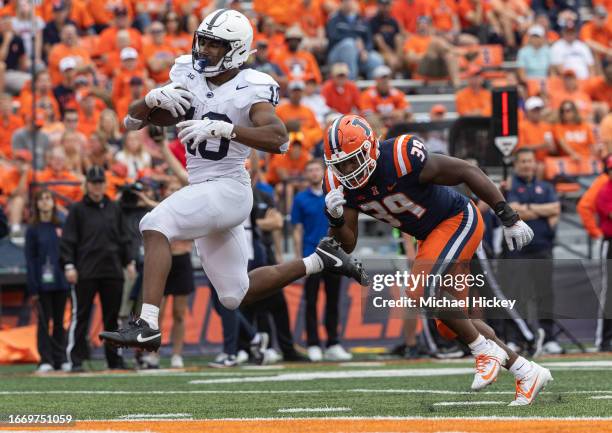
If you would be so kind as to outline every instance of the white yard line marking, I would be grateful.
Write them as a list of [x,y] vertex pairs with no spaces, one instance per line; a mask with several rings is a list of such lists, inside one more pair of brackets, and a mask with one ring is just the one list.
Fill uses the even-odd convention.
[[222,378],[195,380],[189,381],[189,384],[208,384],[231,383],[262,382],[313,381],[311,380],[328,379],[384,378],[439,376],[473,374],[474,368],[414,368],[412,369],[390,369],[368,370],[332,371],[306,372],[286,373],[270,376],[252,377],[230,378]]
[[612,395],[602,395],[598,396],[592,396],[589,398],[594,399],[612,399]]
[[63,379],[70,378],[94,378],[133,377],[137,375],[149,375],[159,377],[179,377],[183,376],[208,377],[231,377],[248,375],[250,376],[259,374],[264,375],[271,375],[271,373],[251,371],[207,371],[189,372],[175,371],[145,370],[138,370],[134,372],[118,373],[107,373],[102,371],[98,373],[94,372],[84,373],[51,373],[47,375],[36,375],[37,378],[48,378],[55,379],[59,378]]
[[439,402],[433,403],[433,406],[462,406],[483,405],[507,405],[509,402],[499,401],[456,401],[454,402]]
[[364,361],[362,362],[343,362],[338,364],[339,367],[349,367],[353,368],[362,367],[382,367],[388,365],[384,362],[374,361]]
[[571,361],[549,362],[544,362],[540,364],[548,368],[561,367],[604,367],[612,367],[612,361],[608,360],[603,360],[599,361]]
[[132,414],[124,415],[117,418],[120,419],[128,419],[145,418],[154,419],[152,418],[159,419],[165,419],[188,418],[192,418],[192,414],[188,413],[170,413],[168,414]]
[[246,365],[241,367],[241,370],[265,371],[272,370],[282,370],[286,368],[284,365],[275,364],[277,365]]
[[350,412],[352,409],[348,407],[319,407],[317,408],[284,408],[278,409],[278,413],[290,413],[311,412]]

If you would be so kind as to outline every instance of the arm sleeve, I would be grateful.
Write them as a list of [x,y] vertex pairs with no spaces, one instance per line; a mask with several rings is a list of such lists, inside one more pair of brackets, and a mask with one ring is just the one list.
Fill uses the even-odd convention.
[[603,174],[596,179],[588,190],[587,190],[578,203],[577,207],[577,211],[588,234],[593,238],[597,238],[603,235],[603,233],[599,227],[596,216],[596,201],[598,193],[605,184],[607,180],[607,175]]
[[29,227],[26,232],[24,253],[26,261],[27,283],[28,293],[31,295],[35,295],[39,293],[40,283],[38,276],[38,266],[36,242],[36,235],[34,227]]
[[76,265],[76,248],[79,240],[78,237],[78,215],[77,217],[78,209],[76,205],[72,205],[70,209],[62,231],[62,237],[60,243],[60,262],[62,266],[69,264]]

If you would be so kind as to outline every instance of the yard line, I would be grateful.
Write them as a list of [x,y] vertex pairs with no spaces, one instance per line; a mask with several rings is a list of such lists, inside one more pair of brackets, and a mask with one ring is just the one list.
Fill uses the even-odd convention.
[[269,376],[230,378],[222,378],[195,380],[187,382],[190,384],[209,384],[232,383],[263,382],[309,381],[323,379],[341,379],[403,377],[415,377],[438,376],[473,374],[473,368],[416,368],[412,369],[390,369],[368,370],[325,371],[313,372],[307,372],[285,373]]
[[167,419],[188,418],[192,418],[192,414],[188,413],[170,413],[168,414],[132,414],[124,415],[117,418],[120,419],[134,419],[147,418],[154,419],[152,418],[159,419]]
[[362,367],[382,367],[387,365],[387,363],[386,362],[376,361],[365,361],[361,362],[343,362],[338,364],[339,367],[349,367],[353,368]]
[[433,403],[433,406],[462,406],[483,405],[507,405],[509,402],[499,401],[456,401],[454,402],[439,402]]
[[310,412],[350,412],[352,409],[348,407],[319,407],[317,408],[284,408],[278,409],[278,413],[289,413]]
[[612,361],[608,360],[603,360],[599,361],[571,361],[549,362],[544,362],[540,364],[548,368],[555,367],[585,367],[589,368],[590,367],[612,367]]
[[612,399],[612,395],[602,395],[598,396],[592,396],[589,398],[594,399]]

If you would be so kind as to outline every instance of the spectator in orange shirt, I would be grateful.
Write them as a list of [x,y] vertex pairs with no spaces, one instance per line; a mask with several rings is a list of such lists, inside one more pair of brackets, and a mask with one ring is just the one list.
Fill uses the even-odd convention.
[[490,0],[492,11],[493,21],[499,22],[504,39],[505,45],[512,48],[516,48],[518,44],[517,41],[517,33],[524,33],[532,18],[533,13],[525,0]]
[[66,154],[62,147],[53,147],[49,154],[47,167],[37,175],[37,182],[45,184],[46,188],[53,192],[55,197],[58,208],[61,212],[67,212],[67,207],[72,203],[81,199],[83,194],[81,184],[82,180],[66,168]]
[[360,107],[359,105],[360,93],[354,82],[348,79],[349,69],[347,65],[343,63],[337,63],[331,66],[331,79],[326,81],[321,90],[321,94],[325,99],[328,106],[334,110],[342,114],[347,114],[358,111]]
[[248,66],[258,71],[268,74],[277,81],[282,89],[285,89],[288,82],[287,76],[283,72],[279,65],[269,60],[268,40],[262,39],[257,41],[256,46],[256,51],[254,55],[249,58]]
[[595,156],[595,142],[593,132],[591,126],[582,120],[575,103],[570,100],[566,100],[561,103],[559,110],[559,116],[560,122],[553,126],[553,133],[561,156],[570,156],[574,161],[579,161],[584,158],[590,158]]
[[457,36],[461,31],[458,15],[457,2],[454,0],[433,0],[430,2],[431,8],[431,15],[433,26],[439,35],[450,33]]
[[113,156],[106,142],[106,136],[96,131],[94,131],[89,138],[87,145],[86,145],[83,159],[83,163],[85,172],[93,166],[98,166],[106,168],[110,167],[113,161]]
[[149,30],[151,37],[151,44],[146,44],[143,48],[143,57],[146,62],[150,77],[158,84],[164,83],[169,80],[169,72],[171,67],[174,63],[174,61],[177,56],[177,50],[170,46],[166,37],[165,28],[161,22],[156,21],[151,24]]
[[78,112],[77,107],[70,107],[65,111],[63,119],[64,127],[64,133],[75,133],[78,137],[80,144],[80,148],[82,148],[86,145],[87,139],[84,134],[78,131],[79,120],[79,116]]
[[304,135],[303,145],[306,152],[310,151],[315,144],[323,138],[323,132],[312,110],[301,103],[302,98],[305,85],[304,81],[291,81],[288,86],[289,92],[289,101],[281,104],[276,108],[276,112],[280,119],[286,124],[292,121],[299,122],[299,129]]
[[[116,112],[107,108],[101,112],[96,131],[98,133],[105,137],[105,141],[113,153],[114,153],[123,147],[123,136],[120,130],[120,124]],[[134,77],[132,81],[138,81],[139,77]],[[143,97],[141,89],[141,95],[139,98]],[[130,86],[131,91],[134,86]]]
[[22,235],[22,228],[21,224],[24,216],[24,211],[27,201],[29,185],[32,179],[32,172],[31,168],[32,156],[28,150],[23,149],[14,151],[14,160],[8,161],[0,159],[0,205],[5,206],[12,237]]
[[528,148],[534,151],[536,161],[538,162],[537,173],[538,178],[542,178],[544,166],[543,164],[546,158],[554,149],[554,140],[551,125],[542,120],[542,111],[545,106],[544,101],[536,96],[528,98],[525,102],[525,107],[526,115],[519,123],[519,139],[517,149],[524,148]]
[[431,18],[427,16],[420,16],[417,21],[417,33],[409,37],[405,42],[404,49],[406,62],[410,65],[413,71],[426,78],[437,79],[442,79],[448,77],[456,88],[460,83],[458,73],[457,52],[453,45],[448,42],[444,38],[432,35],[433,29],[431,25]]
[[602,120],[600,124],[599,134],[604,148],[603,153],[612,153],[612,112],[606,115]]
[[0,158],[12,159],[12,153],[11,138],[14,131],[15,131],[23,126],[23,118],[17,115],[13,114],[12,99],[9,94],[3,93],[0,96]]
[[603,115],[612,109],[612,60],[606,63],[604,69],[604,75],[593,77],[586,82],[583,87],[586,94],[589,95],[593,102],[593,106],[596,117],[603,117]]
[[304,135],[300,132],[289,132],[289,139],[290,144],[289,151],[285,154],[272,155],[268,168],[267,177],[267,182],[275,187],[276,195],[283,198],[287,205],[287,209],[291,209],[294,193],[301,188],[303,183],[303,176],[306,165],[311,160],[311,156],[303,147]]
[[114,106],[118,105],[121,98],[130,93],[129,92],[130,81],[132,77],[139,77],[143,82],[146,78],[146,71],[138,68],[138,53],[133,47],[126,47],[121,52],[120,56],[121,64],[121,68],[113,80],[113,86],[112,99]]
[[187,54],[191,52],[192,39],[193,35],[183,31],[179,22],[179,17],[175,12],[171,11],[165,15],[163,20],[166,29],[168,42],[171,47],[179,54]]
[[130,34],[130,40],[133,47],[139,52],[142,50],[142,37],[140,32],[134,28],[131,27],[132,22],[127,9],[122,7],[114,8],[114,17],[113,24],[100,33],[97,50],[97,54],[100,54],[104,58],[106,54],[117,50],[116,40],[117,32],[121,30],[127,30]]
[[64,150],[66,158],[66,169],[76,174],[81,175],[83,172],[83,160],[82,156],[83,150],[83,142],[81,138],[82,134],[72,131],[65,131],[60,140],[59,146]]
[[483,87],[482,70],[478,67],[473,67],[468,73],[468,86],[456,93],[456,107],[457,111],[460,116],[490,116],[492,109],[492,93]]
[[[52,91],[52,87],[49,74],[46,70],[39,70],[34,77],[34,89],[36,93],[36,103],[37,109],[48,104],[52,106],[57,118],[60,118],[60,112],[59,105],[56,100]],[[19,114],[24,118],[32,112],[32,95],[29,88],[22,91],[20,99],[20,107]]]
[[52,82],[54,86],[59,85],[62,79],[59,68],[59,64],[62,59],[67,57],[71,57],[77,62],[77,73],[90,68],[91,64],[91,58],[89,52],[79,46],[79,41],[76,27],[72,24],[66,24],[60,33],[61,43],[54,45],[49,52],[48,61],[48,69]]
[[608,19],[608,12],[604,6],[598,6],[594,8],[593,19],[590,21],[584,24],[580,30],[580,39],[587,44],[595,56],[601,60],[607,58],[612,60],[612,27]]
[[109,27],[114,19],[116,10],[125,10],[130,18],[131,16],[130,0],[89,0],[89,10],[94,21],[95,25],[95,30],[99,35],[105,29]]
[[[487,31],[488,21],[492,14],[490,2],[486,2],[481,0],[459,0],[457,6],[457,10],[460,22],[460,26],[463,31],[478,37],[482,37],[482,33]],[[483,40],[480,42],[488,42]]]
[[138,177],[140,171],[151,167],[152,163],[151,155],[146,150],[143,145],[142,132],[140,131],[127,131],[125,135],[124,146],[115,156],[115,160],[125,165],[128,169],[128,177],[134,178]]
[[562,78],[562,86],[558,89],[554,89],[549,95],[549,104],[550,108],[557,110],[561,105],[564,100],[572,100],[576,105],[582,117],[588,119],[592,114],[592,102],[590,96],[581,90],[578,85],[578,81],[574,70],[568,68],[563,71]]
[[370,119],[372,118],[379,119],[388,127],[395,123],[407,121],[409,117],[409,106],[404,93],[397,89],[392,87],[390,82],[391,76],[391,69],[385,65],[377,67],[373,74],[376,81],[375,85],[368,89],[364,90],[361,94],[360,104],[363,115]]
[[84,94],[79,102],[78,111],[79,122],[77,130],[82,133],[87,137],[90,137],[97,127],[100,111],[96,106],[96,97],[91,91]]
[[279,65],[281,69],[288,77],[289,81],[305,81],[313,79],[318,83],[322,82],[321,74],[316,60],[310,52],[299,49],[304,36],[302,30],[296,26],[288,28],[285,34],[285,38],[287,50],[279,54],[272,60]]
[[431,12],[432,6],[430,1],[426,0],[393,0],[392,14],[398,22],[403,30],[408,33],[415,33],[417,30],[417,18],[421,16],[431,16]]
[[116,106],[117,118],[122,121],[126,116],[128,112],[129,105],[134,101],[143,97],[146,93],[145,87],[142,78],[136,76],[130,77],[129,85],[129,89],[128,93],[120,98]]

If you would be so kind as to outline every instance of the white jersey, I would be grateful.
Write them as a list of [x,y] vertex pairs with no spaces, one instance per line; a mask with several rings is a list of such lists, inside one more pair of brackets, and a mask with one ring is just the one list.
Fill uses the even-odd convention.
[[[194,95],[191,109],[186,119],[202,119],[206,117],[212,120],[220,120],[241,126],[252,126],[249,114],[252,105],[261,102],[271,102],[275,107],[278,103],[280,89],[278,84],[270,75],[250,69],[241,70],[234,78],[215,89],[210,89],[205,78],[192,69],[192,55],[182,55],[176,59],[170,73],[171,81],[180,84]],[[187,167],[190,184],[199,183],[213,178],[230,177],[248,182],[249,177],[244,165],[251,152],[251,148],[233,140],[216,138],[207,140],[199,144],[197,149],[191,149],[186,145]]]

